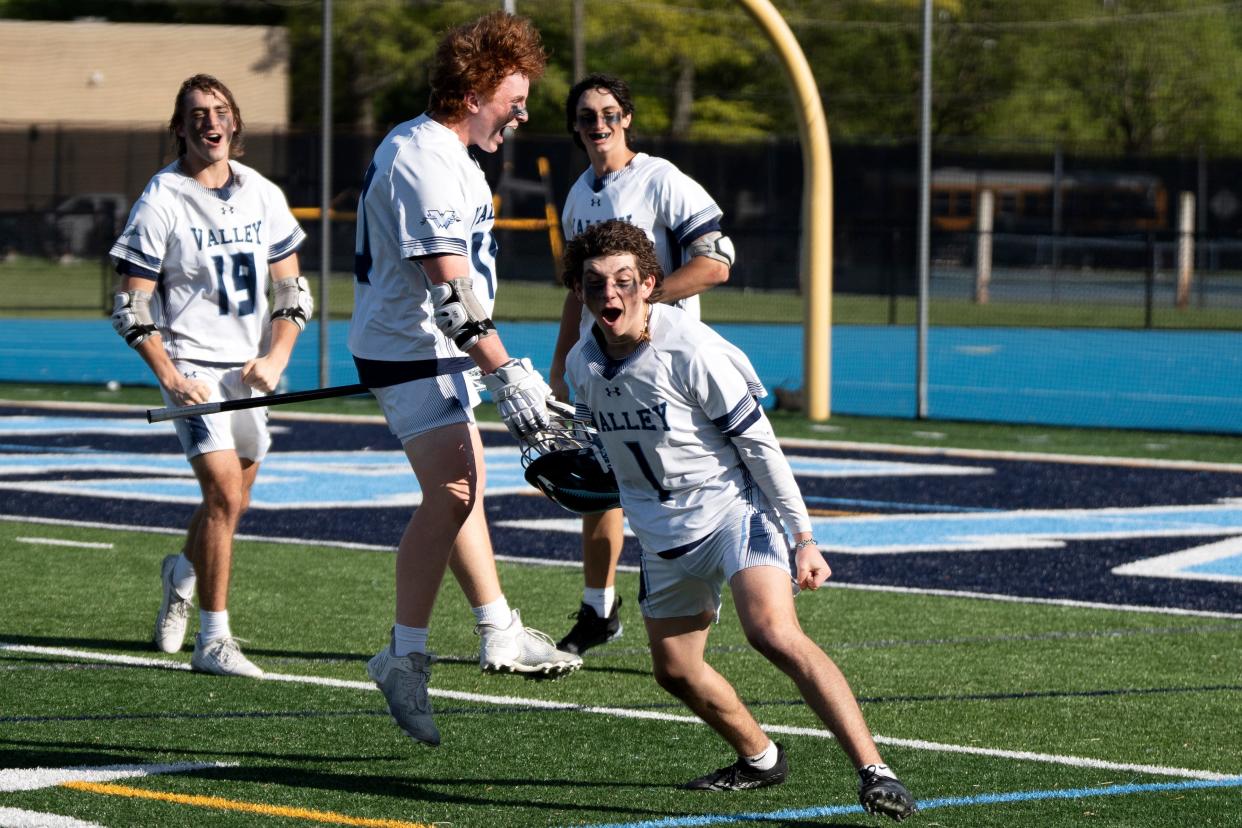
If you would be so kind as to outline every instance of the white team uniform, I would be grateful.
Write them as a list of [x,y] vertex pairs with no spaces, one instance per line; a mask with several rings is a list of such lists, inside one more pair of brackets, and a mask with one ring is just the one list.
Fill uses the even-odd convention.
[[[789,534],[810,532],[810,519],[794,478],[758,399],[767,394],[745,355],[705,325],[674,306],[652,305],[648,328],[651,338],[623,361],[610,360],[594,334],[580,339],[567,357],[567,377],[577,402],[576,418],[592,421],[618,480],[622,507],[643,548],[643,593],[648,596],[670,585],[658,581],[696,578],[710,583],[711,577],[689,571],[701,547],[713,547],[710,553],[735,556],[720,565],[713,599],[719,604],[719,582],[743,567],[765,562],[789,567],[789,551],[779,525]],[[650,608],[644,600],[644,613],[656,616],[691,614],[707,607],[688,610],[681,604]],[[683,558],[680,573],[668,572],[667,562]],[[722,551],[731,538],[738,539],[744,548]]]
[[243,363],[266,351],[270,326],[268,296],[270,264],[294,254],[305,238],[280,189],[254,170],[230,160],[237,187],[226,200],[180,171],[179,160],[155,174],[132,209],[125,229],[109,252],[119,272],[156,281],[150,308],[170,358],[217,363]]
[[[568,194],[562,215],[563,232],[566,239],[575,237],[592,224],[616,218],[640,227],[654,243],[658,259],[666,276],[681,267],[685,260],[685,247],[705,233],[720,230],[722,211],[703,187],[667,160],[639,153],[622,169],[598,179],[589,166],[576,181]],[[689,312],[695,319],[699,319],[699,299],[697,294],[674,303]],[[583,312],[582,333],[586,333],[592,322],[590,314]]]
[[[119,273],[155,281],[150,309],[168,355],[180,372],[208,384],[213,402],[262,395],[240,381],[241,365],[267,351],[270,337],[269,265],[294,254],[306,238],[279,188],[256,171],[236,161],[230,161],[234,184],[226,199],[181,172],[178,160],[155,174],[129,215],[125,229],[109,252]],[[240,456],[261,461],[271,443],[266,428],[266,408],[180,419],[174,424],[188,457],[216,450],[236,448]],[[168,405],[177,403],[164,393]]]
[[[439,425],[473,419],[470,410],[480,401],[476,389],[462,375],[475,364],[434,323],[429,280],[417,258],[441,254],[464,256],[469,260],[474,292],[487,315],[491,315],[496,295],[494,216],[491,190],[481,169],[456,134],[425,113],[394,128],[377,149],[367,174],[359,204],[355,254],[355,300],[349,342],[362,383],[374,391],[395,434],[403,440]],[[420,386],[414,399],[403,385],[427,379],[436,387]]]

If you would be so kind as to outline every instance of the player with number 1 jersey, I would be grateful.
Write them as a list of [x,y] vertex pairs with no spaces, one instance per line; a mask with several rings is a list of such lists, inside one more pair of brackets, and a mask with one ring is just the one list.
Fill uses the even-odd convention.
[[[681,307],[696,321],[699,317],[699,294],[727,281],[734,258],[732,242],[721,232],[722,211],[703,187],[668,161],[631,149],[629,133],[636,110],[626,81],[607,74],[591,74],[574,85],[566,99],[566,125],[575,143],[586,151],[590,164],[571,188],[562,216],[564,234],[570,241],[590,227],[611,220],[621,220],[642,230],[653,245],[665,276],[661,301]],[[575,624],[557,645],[578,653],[621,637],[620,597],[615,590],[616,569],[624,546],[624,520],[619,508],[583,516],[582,550],[584,589]],[[550,370],[550,382],[554,392],[567,397],[564,378],[566,354],[579,338],[588,334],[592,318],[572,293],[566,297]]]
[[282,191],[254,169],[231,159],[232,185],[211,190],[183,172],[179,159],[156,173],[131,211],[126,228],[111,250],[112,257],[124,274],[151,279],[157,286],[151,301],[151,312],[170,358],[222,363],[243,363],[266,350],[269,331],[269,263],[287,258],[301,246],[306,235],[290,211]]

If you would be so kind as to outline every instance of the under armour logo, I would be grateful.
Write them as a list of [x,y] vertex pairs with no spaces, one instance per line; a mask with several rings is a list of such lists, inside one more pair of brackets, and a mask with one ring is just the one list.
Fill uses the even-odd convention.
[[591,206],[596,207],[601,206],[602,202],[601,198],[593,197],[591,199]]
[[621,388],[614,386],[610,387],[605,387],[605,393],[607,397],[620,396],[621,394]]
[[225,204],[221,204],[221,214],[223,215],[235,213],[235,207],[231,205]]
[[425,217],[421,223],[424,224],[430,223],[442,229],[447,229],[453,224],[461,220],[455,210],[440,210],[430,209],[425,212]]

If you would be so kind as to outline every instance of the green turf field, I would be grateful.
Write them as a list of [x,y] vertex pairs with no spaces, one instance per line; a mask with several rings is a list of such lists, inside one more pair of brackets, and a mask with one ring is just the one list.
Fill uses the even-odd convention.
[[[0,731],[7,768],[203,763],[197,770],[4,793],[0,807],[66,815],[104,825],[393,825],[514,826],[727,824],[747,812],[766,825],[878,825],[881,821],[855,812],[853,772],[781,675],[747,647],[727,601],[709,656],[789,752],[792,779],[779,788],[728,795],[690,794],[674,785],[732,760],[727,747],[666,697],[651,680],[637,606],[624,605],[625,637],[588,655],[586,670],[554,683],[481,675],[468,607],[449,579],[433,620],[433,700],[445,743],[435,750],[414,744],[398,731],[364,673],[365,660],[383,645],[391,617],[392,557],[383,552],[242,542],[237,546],[231,615],[249,640],[245,651],[271,675],[263,681],[209,677],[183,671],[190,654],[157,655],[148,646],[158,590],[154,561],[177,546],[177,537],[128,531],[0,522],[0,577],[6,583],[0,637]],[[1242,652],[1242,621],[952,598],[836,588],[798,598],[803,627],[835,658],[850,679],[885,756],[929,808],[908,824],[967,826],[1108,826],[1237,825],[1238,782],[1194,781],[1205,774],[1242,774],[1237,653]],[[557,633],[567,625],[565,597],[577,594],[581,575],[574,567],[501,564],[506,591],[530,625]],[[622,572],[619,592],[634,596],[637,576]],[[1010,795],[1018,801],[987,803],[984,795]]]

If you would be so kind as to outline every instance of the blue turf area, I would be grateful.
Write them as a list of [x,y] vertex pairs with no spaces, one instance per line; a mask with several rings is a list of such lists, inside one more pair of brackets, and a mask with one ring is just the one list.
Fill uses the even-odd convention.
[[[1232,433],[1242,432],[1242,352],[1235,332],[990,328],[934,328],[928,338],[929,417],[937,419]],[[103,320],[7,320],[0,328],[0,381],[154,384],[147,369]],[[916,412],[916,332],[909,326],[838,326],[833,330],[832,412],[842,414],[912,418]],[[801,386],[802,342],[800,326],[721,324],[715,328],[747,353],[769,390]],[[556,323],[501,322],[500,330],[510,353],[530,356],[539,369],[546,371],[556,334]],[[287,375],[290,391],[319,387],[319,325],[316,321],[302,337]],[[346,345],[348,322],[333,322],[329,331],[330,384],[350,384],[357,380]]]

